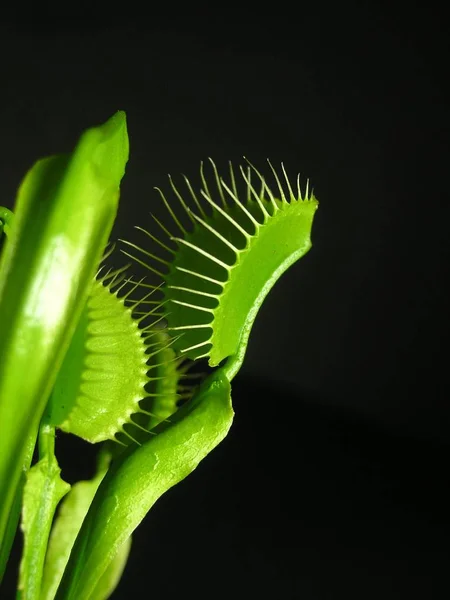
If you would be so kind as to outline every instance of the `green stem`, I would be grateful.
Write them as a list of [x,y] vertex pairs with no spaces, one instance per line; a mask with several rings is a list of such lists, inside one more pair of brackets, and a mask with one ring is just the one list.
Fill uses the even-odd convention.
[[48,457],[53,460],[55,459],[55,428],[45,422],[42,422],[40,427],[38,439],[39,461]]

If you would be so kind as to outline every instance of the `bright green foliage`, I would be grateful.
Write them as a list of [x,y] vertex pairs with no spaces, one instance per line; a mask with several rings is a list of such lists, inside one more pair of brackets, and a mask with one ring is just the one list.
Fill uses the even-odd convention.
[[[160,192],[172,221],[169,227],[154,218],[163,233],[162,239],[139,227],[160,253],[129,242],[124,253],[157,276],[157,283],[133,280],[125,267],[103,274],[98,268],[116,214],[120,183],[128,156],[128,140],[124,113],[118,113],[103,126],[86,131],[72,155],[40,160],[25,178],[18,195],[14,225],[11,212],[0,208],[0,237],[4,231],[8,237],[0,262],[0,314],[6,315],[0,338],[0,576],[8,555],[22,499],[22,525],[25,541],[19,584],[19,600],[106,600],[115,589],[128,557],[133,532],[159,497],[189,474],[226,435],[233,421],[230,382],[242,365],[252,325],[263,300],[281,274],[311,248],[310,234],[317,202],[307,189],[302,196],[298,179],[294,191],[282,165],[281,178],[272,166],[273,190],[255,167],[241,168],[237,179],[231,166],[227,184],[212,163],[214,184],[210,188],[201,167],[202,186],[198,194],[186,178],[188,202],[170,179],[177,209]],[[97,475],[90,481],[76,482],[62,503],[49,540],[50,527],[57,504],[70,487],[62,481],[54,449],[54,426],[92,443],[105,442]],[[204,357],[215,370],[204,380],[191,364]],[[39,427],[39,462],[28,470]],[[25,490],[23,494],[21,472],[27,472]]]
[[[80,481],[73,485],[61,504],[58,516],[54,524],[46,555],[42,584],[39,600],[53,600],[59,586],[69,559],[71,551],[93,499],[101,482],[107,471],[111,458],[108,452],[101,452],[98,470],[94,478],[87,481]],[[100,578],[89,600],[106,600],[115,589],[119,581],[127,560],[131,546],[131,537],[129,537],[119,549],[116,555]]]
[[[307,191],[303,199],[298,182],[295,194],[283,167],[284,188],[277,174],[273,169],[276,185],[274,193],[259,172],[252,168],[246,172],[241,168],[240,172],[246,186],[246,199],[240,201],[234,172],[230,165],[230,182],[226,185],[213,164],[218,200],[214,200],[202,172],[203,186],[201,193],[211,211],[206,212],[188,181],[188,191],[197,210],[192,210],[172,182],[172,189],[191,222],[191,227],[184,226],[163,195],[163,199],[181,235],[173,235],[163,226],[167,240],[159,240],[159,245],[172,253],[172,260],[166,261],[133,244],[128,244],[145,258],[126,253],[154,271],[155,260],[166,264],[166,272],[159,273],[164,281],[163,291],[169,332],[183,333],[173,346],[181,353],[193,359],[208,357],[210,366],[216,367],[226,358],[231,357],[226,368],[230,380],[236,374],[242,364],[252,324],[265,297],[282,273],[294,262],[303,256],[311,247],[310,234],[313,219],[318,203]],[[251,171],[258,177],[260,191],[256,191],[250,178]],[[171,240],[176,243],[176,249],[170,250]]]
[[142,520],[150,508],[162,494],[193,471],[199,463],[226,435],[232,423],[233,411],[231,406],[230,385],[224,375],[219,372],[203,384],[193,400],[177,412],[170,424],[162,424],[157,435],[140,447],[132,447],[112,463],[97,492],[82,527],[56,598],[60,600],[89,600],[100,578],[119,550]]
[[119,582],[131,550],[132,539],[130,536],[119,548],[115,556],[99,580],[93,592],[89,597],[89,600],[106,600],[116,588]]
[[[131,296],[138,286],[121,282],[125,276],[124,270],[110,272],[93,282],[89,296],[54,386],[48,411],[50,422],[65,432],[74,434],[92,443],[110,440],[125,443],[148,439],[149,430],[176,411],[177,383],[182,374],[177,371],[176,357],[171,347],[173,341],[161,330],[152,325],[141,328],[139,324],[154,315],[154,311],[144,311],[144,316],[136,316],[142,300],[132,300]],[[125,294],[118,294],[129,286]]]
[[[0,313],[3,317],[0,341],[0,422],[2,429],[0,437],[0,545],[9,543],[5,537],[11,510],[19,483],[21,470],[26,466],[26,449],[30,436],[36,436],[39,423],[66,350],[87,297],[88,291],[111,230],[118,206],[119,186],[128,156],[128,140],[124,113],[118,113],[103,126],[89,130],[82,136],[73,154],[40,160],[26,176],[19,190],[15,208],[14,243],[7,243],[0,258]],[[5,565],[0,564],[0,578]]]
[[74,543],[93,498],[105,473],[103,472],[91,480],[77,482],[71,489],[69,493],[60,505],[58,516],[53,526],[46,557],[41,594],[42,600],[52,600],[56,593],[68,561]]
[[24,535],[24,546],[20,568],[18,600],[40,600],[42,576],[49,535],[55,510],[60,500],[70,490],[70,485],[63,481],[60,476],[60,469],[54,454],[54,431],[49,425],[42,425],[40,435],[40,460],[28,472],[23,497],[22,523],[21,527]]
[[101,281],[96,281],[92,286],[89,296],[56,382],[51,399],[51,421],[64,431],[74,434],[92,443],[103,441],[107,439],[114,440],[117,432],[122,431],[125,423],[129,423],[131,415],[139,411],[139,403],[145,395],[144,387],[148,380],[147,368],[146,344],[136,321],[132,317],[132,309],[124,306],[125,298],[119,298]]
[[161,422],[167,420],[177,409],[177,405],[180,398],[188,398],[192,396],[193,388],[186,384],[185,378],[189,377],[189,365],[183,365],[183,360],[177,359],[171,339],[165,330],[152,328],[156,352],[152,360],[154,376],[151,381],[151,391],[146,399],[148,410],[152,411],[147,419],[142,418],[145,413],[137,414],[135,419],[141,418],[141,422],[147,430],[151,430]]

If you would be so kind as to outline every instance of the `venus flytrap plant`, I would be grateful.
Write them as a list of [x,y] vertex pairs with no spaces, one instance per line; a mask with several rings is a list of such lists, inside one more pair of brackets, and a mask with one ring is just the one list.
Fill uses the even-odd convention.
[[[173,346],[183,356],[206,346],[213,347],[209,340],[216,336],[219,353],[223,342],[225,350],[217,361],[226,359],[225,364],[211,375],[189,403],[152,431],[157,435],[139,448],[130,448],[112,467],[102,482],[80,531],[56,598],[89,598],[103,570],[161,494],[191,471],[202,457],[214,447],[227,432],[232,420],[229,382],[241,364],[251,325],[263,298],[275,281],[290,264],[310,248],[309,234],[317,202],[312,198],[295,197],[285,176],[289,197],[284,194],[280,181],[276,179],[280,200],[276,200],[263,179],[259,176],[263,191],[258,197],[249,182],[248,174],[244,173],[243,180],[254,195],[241,204],[234,190],[231,197],[239,207],[234,210],[229,206],[220,210],[204,188],[203,193],[216,211],[207,214],[193,194],[192,199],[203,216],[201,224],[212,236],[205,239],[203,230],[195,227],[193,213],[174,186],[174,191],[184,211],[192,220],[191,231],[185,228],[169,202],[162,196],[171,217],[184,236],[175,238],[163,224],[156,220],[167,239],[156,238],[148,231],[142,231],[167,253],[172,254],[172,261],[127,242],[124,252],[162,280],[163,287],[137,281],[133,283],[151,293],[162,292],[161,307],[166,307],[167,334],[173,336]],[[245,307],[243,312],[236,309],[231,331],[219,309],[202,324],[196,313],[211,313],[227,294],[236,294],[235,300]],[[225,263],[225,251],[237,237],[236,230],[246,237],[239,247],[233,245],[234,258],[229,254]],[[209,329],[205,339],[188,339],[191,331]],[[190,287],[175,280],[179,272],[189,275]],[[171,296],[173,290],[185,293],[190,301]],[[284,234],[292,231],[298,236],[293,240],[284,240]],[[219,196],[227,185],[217,178]],[[264,274],[259,280],[257,272],[252,275],[259,263]],[[238,268],[249,278],[239,283]],[[188,309],[179,316],[171,305]],[[253,215],[253,229],[242,224]],[[186,245],[193,253],[187,258],[183,251]],[[212,426],[210,419],[217,419],[217,414],[222,418]],[[217,269],[216,264],[228,274],[228,278]],[[215,287],[215,297],[212,287],[205,289],[205,282]],[[176,242],[180,248],[170,248],[171,242]],[[215,366],[214,359],[208,354],[211,366]],[[289,221],[282,221],[290,215],[291,231],[288,226]],[[220,220],[226,213],[229,217],[226,222]],[[194,353],[191,358],[196,359],[204,357]],[[273,205],[263,210],[265,202]]]
[[[14,497],[23,500],[22,528],[25,536],[18,597],[24,600],[100,600],[112,594],[129,554],[131,535],[158,498],[167,490],[187,476],[226,435],[233,420],[230,383],[242,364],[251,328],[262,301],[281,274],[311,247],[310,232],[317,203],[307,187],[303,198],[298,180],[294,190],[283,167],[279,173],[269,164],[274,187],[249,163],[237,172],[231,167],[226,181],[221,178],[212,160],[212,185],[201,168],[201,190],[197,193],[186,178],[186,195],[170,180],[173,199],[160,192],[172,224],[165,224],[154,216],[160,235],[139,227],[146,245],[123,242],[122,252],[156,278],[155,283],[131,275],[130,266],[110,271],[98,266],[112,222],[100,234],[93,213],[102,213],[101,206],[92,209],[90,230],[80,238],[76,252],[80,262],[64,262],[66,278],[72,274],[78,283],[76,293],[67,286],[66,303],[51,319],[43,320],[36,335],[50,383],[29,388],[28,420],[22,428],[33,442],[39,429],[39,461],[28,472],[23,496],[18,482],[22,465],[29,466],[31,442],[23,449],[19,466],[10,458],[4,461],[4,473],[14,472],[16,479],[0,489],[9,502],[4,516],[10,514]],[[94,180],[101,173],[107,190],[117,190],[127,151],[123,116],[118,115],[103,128],[122,130],[108,138],[112,144],[79,153],[77,177],[71,177],[70,163],[60,163],[56,187],[44,176],[31,188],[35,209],[48,198],[55,200],[55,207],[39,219],[41,234],[28,224],[40,253],[36,263],[27,255],[32,271],[24,278],[24,299],[16,289],[18,277],[6,286],[0,269],[0,305],[10,293],[18,304],[9,335],[34,341],[27,329],[27,289],[41,279],[32,308],[48,300],[54,275],[45,278],[38,268],[45,267],[45,251],[54,256],[52,238],[67,235],[62,222],[52,230],[53,214],[68,214],[68,232],[73,231],[70,210],[78,211],[78,205],[92,206],[93,199],[85,173],[100,156],[101,168],[88,173]],[[102,442],[98,472],[92,481],[75,483],[70,492],[62,480],[54,452],[54,428],[79,436],[92,444]],[[212,373],[198,384],[189,365],[207,357]],[[3,371],[9,378],[8,393],[21,391],[14,359],[10,359]],[[0,395],[3,411],[11,421],[17,396]],[[17,247],[26,244],[21,205],[18,201]],[[56,337],[60,345],[45,353],[45,338],[61,329],[68,333]],[[23,365],[15,345],[7,342],[3,350]],[[55,508],[65,493],[61,508],[48,538]],[[10,223],[11,214],[0,211],[0,223]],[[3,259],[7,265],[10,252],[6,247]],[[79,284],[79,269],[83,269],[83,285]],[[4,547],[9,549],[11,526]],[[70,180],[66,187],[57,182]]]

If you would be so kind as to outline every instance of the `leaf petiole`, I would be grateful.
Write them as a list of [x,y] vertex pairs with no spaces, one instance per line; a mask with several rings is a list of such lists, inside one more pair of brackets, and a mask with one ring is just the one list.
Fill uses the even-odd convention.
[[39,600],[41,596],[41,585],[49,535],[55,511],[60,500],[70,490],[70,485],[61,479],[59,466],[55,456],[55,428],[42,421],[40,428],[38,440],[39,456],[39,462],[28,471],[23,496],[22,521],[21,527],[24,534],[24,546],[20,568],[17,600]]

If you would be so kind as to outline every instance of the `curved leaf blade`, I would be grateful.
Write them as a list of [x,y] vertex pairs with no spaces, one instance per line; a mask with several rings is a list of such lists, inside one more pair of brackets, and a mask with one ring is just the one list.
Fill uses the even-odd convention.
[[229,382],[220,370],[206,381],[192,401],[178,411],[170,424],[162,424],[161,429],[155,437],[137,449],[132,448],[114,461],[101,484],[84,522],[68,563],[63,580],[56,596],[57,600],[90,600],[101,578],[121,547],[161,495],[192,472],[200,462],[227,434],[233,419]]

